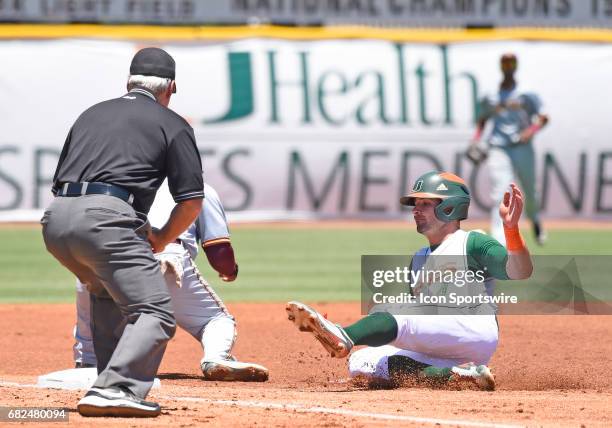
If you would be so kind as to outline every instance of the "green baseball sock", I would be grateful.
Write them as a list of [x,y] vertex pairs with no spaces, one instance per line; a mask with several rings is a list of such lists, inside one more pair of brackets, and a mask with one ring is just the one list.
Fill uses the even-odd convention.
[[430,379],[443,380],[449,380],[452,373],[450,368],[445,368],[429,366],[421,370],[421,375],[425,378]]
[[376,312],[365,317],[350,326],[343,328],[346,333],[355,345],[382,346],[395,340],[398,332],[398,326],[394,317],[390,314],[386,312]]

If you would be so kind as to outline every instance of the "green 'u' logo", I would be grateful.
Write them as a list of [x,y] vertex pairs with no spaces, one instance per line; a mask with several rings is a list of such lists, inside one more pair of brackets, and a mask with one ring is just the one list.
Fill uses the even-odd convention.
[[254,107],[253,76],[250,52],[229,52],[228,57],[230,100],[230,105],[229,109],[223,116],[213,119],[207,119],[202,122],[206,124],[212,124],[241,119],[246,117],[253,113]]

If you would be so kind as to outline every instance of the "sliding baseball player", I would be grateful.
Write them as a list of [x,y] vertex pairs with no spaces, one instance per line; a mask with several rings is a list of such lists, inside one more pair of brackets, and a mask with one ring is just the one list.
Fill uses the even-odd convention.
[[[396,315],[384,310],[378,310],[349,326],[343,327],[335,324],[305,304],[298,302],[288,302],[286,309],[289,319],[302,331],[311,332],[333,357],[346,357],[354,345],[368,345],[350,355],[348,365],[351,376],[392,383],[409,376],[447,381],[453,379],[473,381],[480,389],[491,390],[495,389],[495,379],[487,365],[496,349],[498,341],[498,327],[494,312],[476,307],[478,315],[463,314],[431,315]],[[418,251],[413,261],[443,265],[450,256],[454,258],[456,271],[487,271],[487,277],[499,279],[524,279],[530,277],[533,267],[529,252],[519,231],[518,223],[523,207],[523,195],[517,186],[512,184],[499,207],[499,214],[503,223],[507,249],[492,237],[473,231],[468,232],[460,229],[460,221],[467,218],[470,201],[469,191],[464,181],[454,174],[432,171],[420,177],[409,194],[400,199],[401,204],[412,206],[417,231],[427,238],[429,245]],[[415,294],[432,295],[431,291],[446,288],[444,283],[418,282],[413,289]],[[418,265],[411,268],[418,271]]]

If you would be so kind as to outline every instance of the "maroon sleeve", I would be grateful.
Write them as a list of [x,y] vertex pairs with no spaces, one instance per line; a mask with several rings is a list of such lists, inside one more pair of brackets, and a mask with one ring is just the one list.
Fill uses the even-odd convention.
[[222,242],[217,244],[205,246],[204,251],[211,266],[221,275],[233,279],[237,276],[238,269],[235,259],[233,248],[229,242]]

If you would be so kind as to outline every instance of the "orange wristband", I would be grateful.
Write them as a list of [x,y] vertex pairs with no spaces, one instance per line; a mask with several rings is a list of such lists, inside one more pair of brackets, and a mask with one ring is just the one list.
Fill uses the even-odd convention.
[[506,246],[508,251],[518,252],[526,248],[524,240],[520,233],[519,227],[508,228],[504,225],[504,233],[506,242]]

